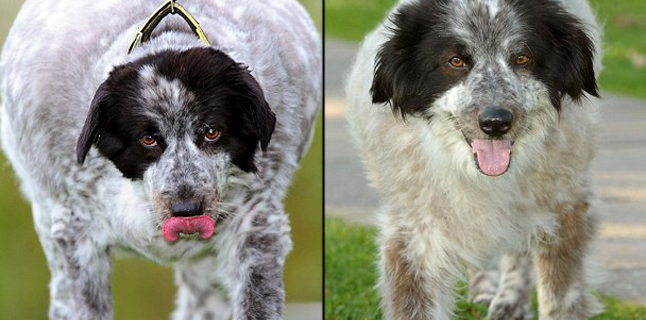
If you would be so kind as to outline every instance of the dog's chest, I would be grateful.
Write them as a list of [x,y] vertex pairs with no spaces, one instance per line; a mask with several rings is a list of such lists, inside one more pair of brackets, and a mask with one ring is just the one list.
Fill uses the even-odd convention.
[[404,229],[406,233],[417,234],[416,238],[425,244],[419,247],[434,247],[434,242],[441,241],[445,247],[456,248],[465,259],[474,263],[510,250],[525,250],[541,241],[547,235],[554,234],[558,223],[557,215],[543,199],[536,196],[529,191],[518,187],[506,189],[501,186],[482,188],[472,185],[462,185],[458,188],[451,184],[431,187],[427,184],[419,187],[420,191],[406,201],[390,202],[395,208],[386,212],[384,226],[394,232],[400,232]]
[[150,239],[135,238],[123,239],[114,247],[116,254],[141,256],[156,262],[163,264],[170,264],[179,261],[183,261],[202,256],[215,254],[214,249],[214,239],[206,240],[199,239],[197,235],[183,236],[180,240],[173,243],[168,243],[161,234]]

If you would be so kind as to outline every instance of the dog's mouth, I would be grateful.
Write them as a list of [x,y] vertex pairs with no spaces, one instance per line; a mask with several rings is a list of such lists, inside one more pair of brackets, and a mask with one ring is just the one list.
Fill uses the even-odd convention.
[[209,239],[214,233],[214,222],[212,218],[206,215],[198,215],[194,216],[185,217],[181,216],[174,216],[166,219],[163,225],[162,232],[166,240],[170,242],[177,241],[181,235],[187,235],[198,234],[203,239]]
[[484,174],[488,176],[498,176],[504,174],[509,169],[511,157],[511,153],[512,141],[505,139],[496,140],[494,139],[474,139],[469,141],[468,141],[472,149],[478,169]]

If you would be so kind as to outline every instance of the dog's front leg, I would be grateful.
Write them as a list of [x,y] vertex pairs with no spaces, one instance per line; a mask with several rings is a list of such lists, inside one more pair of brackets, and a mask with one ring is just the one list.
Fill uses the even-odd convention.
[[500,278],[500,270],[499,262],[497,261],[478,269],[470,268],[468,270],[468,299],[473,302],[489,305],[498,291],[498,287]]
[[291,249],[291,241],[289,237],[289,223],[280,203],[270,204],[260,202],[253,208],[244,213],[239,226],[235,227],[232,234],[224,235],[224,243],[219,245],[219,261],[224,263],[223,282],[229,289],[233,306],[233,320],[250,320],[254,319],[273,320],[281,319],[284,302],[283,268],[286,255]]
[[501,277],[498,290],[489,307],[488,316],[488,320],[529,320],[533,319],[530,296],[532,287],[532,262],[531,257],[527,253],[511,252],[504,255],[500,265]]
[[[419,243],[420,239],[407,238],[402,234],[397,234],[390,236],[386,236],[382,239],[381,258],[381,273],[380,286],[382,293],[382,303],[384,307],[385,319],[398,320],[449,320],[454,304],[454,292],[453,287],[460,269],[452,258],[456,256],[446,254],[440,243],[430,241]],[[428,235],[422,233],[422,237]]]
[[36,229],[42,246],[45,252],[51,276],[50,287],[50,300],[49,317],[53,320],[107,320],[112,319],[113,311],[111,289],[109,280],[110,266],[109,249],[105,246],[101,246],[97,240],[93,238],[92,222],[84,219],[77,213],[61,207],[54,206],[43,209],[38,205],[34,205],[33,210]]
[[231,312],[226,298],[216,283],[214,278],[215,262],[215,257],[210,255],[198,261],[183,262],[175,265],[175,281],[178,287],[178,295],[176,301],[176,308],[172,318],[175,320],[224,320],[229,319]]
[[554,239],[550,239],[540,247],[535,257],[537,280],[540,320],[571,320],[586,319],[598,311],[597,300],[589,292],[584,273],[584,257],[586,253],[587,245],[595,230],[595,220],[588,213],[589,206],[587,202],[582,201],[571,205],[564,205],[559,208],[560,228],[557,235]]

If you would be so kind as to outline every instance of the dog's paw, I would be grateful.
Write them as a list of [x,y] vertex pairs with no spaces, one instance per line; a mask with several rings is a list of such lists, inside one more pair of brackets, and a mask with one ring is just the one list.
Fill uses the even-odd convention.
[[490,293],[486,292],[482,293],[480,293],[471,299],[473,303],[485,305],[490,305],[493,299],[494,299],[494,295]]
[[488,320],[533,320],[533,315],[530,302],[520,301],[517,299],[504,299],[507,298],[503,295],[494,298],[488,310]]

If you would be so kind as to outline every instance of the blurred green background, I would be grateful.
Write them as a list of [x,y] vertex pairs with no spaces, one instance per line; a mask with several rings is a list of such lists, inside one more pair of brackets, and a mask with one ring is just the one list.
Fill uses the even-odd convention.
[[[17,189],[17,182],[11,168],[0,154],[0,319],[14,319],[19,320],[46,319],[48,304],[48,286],[49,272],[33,227],[29,205],[25,203]],[[323,254],[322,247],[322,122],[319,116],[314,141],[297,174],[286,201],[286,209],[290,216],[294,249],[287,259],[285,275],[288,301],[322,301]],[[140,259],[129,259],[115,258],[113,262],[112,279],[116,319],[168,319],[173,307],[175,292],[172,276],[172,270]],[[5,37],[23,0],[0,0],[0,43],[4,43]],[[322,24],[322,0],[301,0],[321,31]]]

